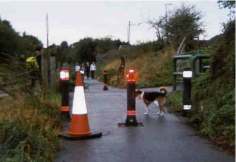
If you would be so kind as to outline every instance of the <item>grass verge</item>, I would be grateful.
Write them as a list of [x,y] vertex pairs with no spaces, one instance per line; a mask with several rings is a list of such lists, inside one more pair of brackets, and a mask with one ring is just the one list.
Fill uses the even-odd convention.
[[17,97],[17,99],[13,99],[9,97],[0,100],[1,107],[0,108],[0,161],[9,162],[37,161],[38,162],[53,161],[55,154],[59,147],[59,141],[57,135],[61,125],[59,113],[58,108],[58,98],[55,94],[51,94],[48,100],[43,100],[39,97],[33,96],[25,96]]

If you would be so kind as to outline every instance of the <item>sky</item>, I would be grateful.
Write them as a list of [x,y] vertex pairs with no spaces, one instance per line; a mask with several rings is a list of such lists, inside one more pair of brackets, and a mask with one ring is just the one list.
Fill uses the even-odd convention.
[[0,15],[1,19],[5,19],[10,21],[15,30],[21,34],[24,32],[37,37],[46,45],[46,15],[48,12],[49,22],[49,45],[54,44],[59,44],[64,40],[71,44],[85,37],[101,38],[108,37],[115,39],[119,39],[123,41],[127,41],[127,36],[128,22],[131,21],[131,33],[130,40],[131,44],[136,44],[142,42],[151,41],[155,40],[155,31],[147,23],[148,20],[153,20],[165,15],[167,7],[168,14],[181,6],[183,3],[187,5],[195,5],[196,9],[201,12],[203,25],[206,32],[199,39],[209,39],[222,31],[222,23],[227,21],[228,9],[219,9],[217,2],[212,0],[204,1],[193,0],[183,1],[178,0],[174,1],[161,0],[157,1],[119,1],[115,0],[103,1],[52,1],[43,0],[39,1],[12,1],[0,0]]

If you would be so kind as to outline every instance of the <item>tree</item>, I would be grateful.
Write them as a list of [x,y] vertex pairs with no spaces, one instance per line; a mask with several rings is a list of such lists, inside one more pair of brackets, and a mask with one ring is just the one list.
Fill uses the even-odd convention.
[[235,0],[219,0],[218,3],[220,8],[226,8],[230,10],[229,15],[229,16],[231,20],[234,19],[235,19]]
[[9,21],[0,19],[0,57],[4,57],[7,55],[12,55],[10,56],[17,55],[25,55],[30,54],[36,50],[34,49],[38,46],[42,46],[42,43],[35,37],[31,35],[28,35],[25,33],[21,36],[17,33],[11,25]]
[[174,47],[178,47],[178,46],[184,38],[185,36],[186,40],[186,50],[192,50],[195,48],[194,45],[194,38],[199,37],[200,34],[204,32],[203,28],[200,26],[202,26],[201,17],[201,13],[197,11],[196,11],[194,6],[187,6],[183,5],[183,6],[175,11],[168,19],[165,25],[163,26],[166,33],[168,33],[168,38],[170,41],[174,46]]
[[19,37],[18,40],[18,47],[20,54],[28,55],[34,53],[36,48],[39,46],[41,46],[42,48],[43,45],[41,41],[40,41],[35,37],[31,35],[28,35],[24,32],[22,37]]
[[89,62],[96,61],[96,44],[93,40],[92,38],[85,38],[81,40],[73,45],[74,47],[75,45],[76,54],[75,52],[76,56],[76,57],[79,62]]
[[218,3],[220,6],[220,7],[227,8],[232,9],[230,8],[235,8],[235,1],[233,0],[219,0]]
[[160,17],[159,20],[150,20],[147,22],[155,31],[155,36],[156,34],[157,41],[159,41],[163,42],[164,37],[165,35],[164,30],[164,26],[163,26],[165,19],[165,17]]
[[1,20],[0,18],[0,50],[1,54],[5,53],[10,54],[15,54],[17,50],[18,37],[19,37],[18,33],[16,33],[16,32],[12,27],[9,21],[5,20]]

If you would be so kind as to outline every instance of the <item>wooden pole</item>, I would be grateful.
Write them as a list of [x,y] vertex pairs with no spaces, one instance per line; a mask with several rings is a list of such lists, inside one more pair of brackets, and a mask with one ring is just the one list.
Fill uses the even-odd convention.
[[55,56],[51,56],[50,59],[50,73],[51,71],[50,76],[50,86],[54,91],[56,87],[56,82],[57,84],[56,79],[56,60]]
[[49,71],[48,68],[49,64],[48,51],[48,43],[49,45],[48,36],[48,14],[46,14],[46,38],[47,36],[46,44],[46,48],[41,55],[41,58],[42,62],[41,60],[42,74],[42,83],[43,95],[45,99],[47,97],[48,89],[48,75]]

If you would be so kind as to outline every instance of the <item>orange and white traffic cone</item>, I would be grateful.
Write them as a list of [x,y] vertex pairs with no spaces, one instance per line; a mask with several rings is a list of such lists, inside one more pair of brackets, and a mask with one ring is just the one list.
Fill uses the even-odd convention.
[[89,127],[89,123],[88,119],[87,110],[85,99],[84,89],[82,80],[80,72],[78,71],[76,74],[76,80],[74,94],[73,104],[72,109],[72,113],[70,125],[69,130],[61,135],[62,136],[65,138],[72,139],[86,139],[99,137],[103,136],[101,132],[91,132]]

